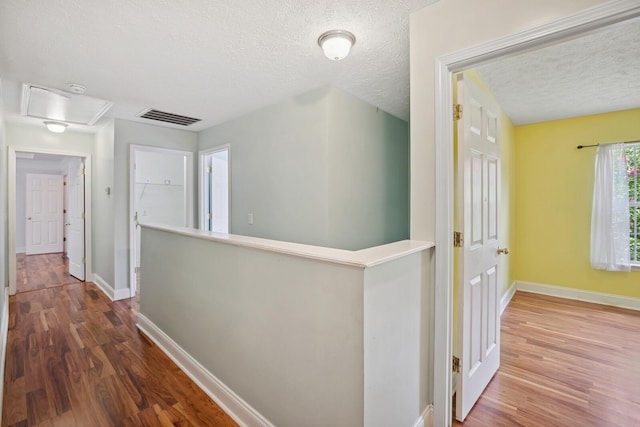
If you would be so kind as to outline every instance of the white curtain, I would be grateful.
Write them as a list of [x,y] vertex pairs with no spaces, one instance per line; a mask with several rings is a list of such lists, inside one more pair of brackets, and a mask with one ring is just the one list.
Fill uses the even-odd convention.
[[627,170],[627,162],[624,149],[624,144],[606,144],[598,147],[596,156],[591,231],[591,264],[594,269],[613,271],[630,271],[629,236],[630,225],[629,220],[629,196]]

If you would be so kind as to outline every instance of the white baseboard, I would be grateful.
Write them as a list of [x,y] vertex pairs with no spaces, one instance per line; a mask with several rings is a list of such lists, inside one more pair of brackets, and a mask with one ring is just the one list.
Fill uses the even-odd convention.
[[[4,378],[4,374],[6,357],[9,317],[9,287],[4,287],[4,303],[1,308],[0,323],[0,378]],[[5,381],[0,381],[0,413],[2,413],[2,408],[4,392],[3,385]]]
[[640,310],[640,299],[592,291],[588,291],[552,285],[521,281],[516,281],[516,290],[521,291],[535,293],[575,300],[600,304],[618,307],[635,310]]
[[118,289],[114,290],[113,287],[97,274],[95,272],[93,275],[93,281],[103,292],[106,295],[111,299],[109,300],[115,301],[129,298],[131,297],[129,288]]
[[26,253],[26,248],[24,247],[16,247],[16,254]]
[[270,422],[230,389],[176,343],[143,314],[139,314],[137,327],[144,333],[171,359],[210,397],[232,418],[241,426],[252,427],[275,427]]
[[426,407],[426,408],[416,422],[415,422],[413,427],[432,427],[433,423],[433,405],[431,404]]
[[501,299],[500,304],[500,314],[502,315],[504,311],[510,302],[514,295],[516,291],[516,283],[515,280],[505,293]]

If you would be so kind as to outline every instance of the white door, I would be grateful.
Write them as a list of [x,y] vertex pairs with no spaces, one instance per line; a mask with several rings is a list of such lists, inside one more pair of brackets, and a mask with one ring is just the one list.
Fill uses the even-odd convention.
[[84,165],[81,159],[73,159],[69,162],[68,183],[67,218],[67,253],[69,261],[69,274],[81,280],[85,280],[85,221],[84,216],[85,212],[84,197]]
[[201,229],[208,231],[212,231],[222,233],[229,233],[229,227],[229,146],[218,149],[215,149],[207,154],[201,152],[201,162],[203,162],[203,169],[201,201]]
[[456,409],[456,418],[462,422],[500,366],[500,324],[498,278],[501,273],[498,262],[499,247],[500,168],[499,110],[492,99],[478,87],[460,75],[458,82],[458,103],[463,106],[462,119],[458,120],[458,224],[463,236],[462,246],[459,250],[458,309],[458,349],[460,361],[460,371],[457,376]]
[[63,251],[63,175],[26,174],[26,204],[25,208],[26,214],[26,246],[25,250],[27,255],[59,252]]

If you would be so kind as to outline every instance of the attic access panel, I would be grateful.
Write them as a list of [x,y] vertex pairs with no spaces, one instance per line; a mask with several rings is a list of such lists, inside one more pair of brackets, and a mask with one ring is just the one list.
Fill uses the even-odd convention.
[[84,95],[76,94],[25,83],[23,87],[21,111],[22,115],[39,118],[91,126],[97,122],[112,106],[112,102]]

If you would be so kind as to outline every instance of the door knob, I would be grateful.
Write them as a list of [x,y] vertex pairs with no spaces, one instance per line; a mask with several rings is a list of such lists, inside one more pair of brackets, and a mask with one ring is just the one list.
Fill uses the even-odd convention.
[[72,224],[68,223],[65,223],[66,226],[70,226]]
[[509,252],[508,248],[499,248],[498,247],[497,252],[499,255],[502,254],[508,255],[509,253]]
[[32,220],[32,217],[28,217],[27,220]]

